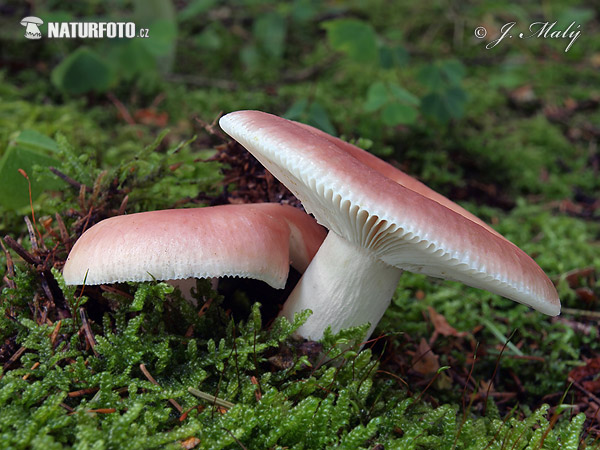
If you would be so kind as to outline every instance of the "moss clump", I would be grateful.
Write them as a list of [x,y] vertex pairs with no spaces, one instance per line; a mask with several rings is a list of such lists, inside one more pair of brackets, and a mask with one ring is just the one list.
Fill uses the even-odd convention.
[[[15,344],[24,350],[16,368],[3,371],[0,381],[0,440],[3,448],[61,448],[68,446],[99,449],[120,448],[126,449],[181,448],[182,441],[197,443],[199,448],[223,449],[248,448],[327,448],[368,449],[379,443],[386,448],[482,448],[491,443],[491,448],[524,448],[544,442],[543,449],[577,444],[582,428],[583,414],[554,428],[548,420],[547,406],[524,420],[501,420],[493,406],[485,417],[476,418],[449,405],[433,408],[409,396],[402,385],[378,372],[379,363],[368,350],[358,351],[365,326],[328,336],[311,352],[290,337],[308,315],[297,316],[292,324],[281,318],[265,331],[257,303],[246,321],[234,323],[219,306],[222,299],[205,283],[199,283],[198,297],[214,299],[209,309],[191,306],[165,283],[130,284],[133,295],[120,298],[113,315],[104,314],[102,326],[91,324],[89,333],[79,331],[87,320],[83,307],[76,316],[38,325],[24,309],[12,316]],[[232,403],[228,408],[197,398],[188,391],[191,387]],[[20,301],[6,291],[7,306],[16,312]],[[68,300],[74,295],[73,289],[65,288],[57,271],[53,271]],[[28,280],[21,276],[17,281],[23,285]]]

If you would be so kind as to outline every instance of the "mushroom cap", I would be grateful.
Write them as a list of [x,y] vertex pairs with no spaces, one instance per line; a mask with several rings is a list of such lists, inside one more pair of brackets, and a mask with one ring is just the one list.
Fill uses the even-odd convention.
[[326,231],[304,212],[290,206],[271,203],[260,204],[228,205],[191,209],[161,210],[114,217],[102,221],[90,228],[78,239],[70,253],[63,270],[63,275],[67,284],[98,284],[128,281],[140,281],[180,279],[193,277],[202,278],[227,276],[259,279],[276,288],[284,288],[290,263],[299,271],[304,271],[325,237]]
[[27,25],[29,23],[33,23],[37,25],[41,25],[44,23],[43,20],[37,17],[33,16],[29,16],[24,18],[23,18],[20,23],[23,26]]
[[406,175],[399,180],[377,164],[365,162],[370,158],[361,157],[333,138],[323,137],[324,133],[276,116],[257,111],[238,111],[223,116],[220,121],[221,127],[256,157],[270,172],[287,186],[302,202],[306,210],[314,215],[318,222],[351,242],[370,250],[385,263],[406,270],[445,279],[456,280],[471,286],[488,290],[529,306],[549,315],[557,315],[560,311],[560,304],[556,290],[541,268],[525,253],[479,220],[475,221],[458,206],[450,208],[451,200],[440,201],[439,196],[433,197],[421,188],[421,192],[413,190],[416,184],[407,183]]
[[461,215],[482,226],[492,233],[505,239],[503,236],[482,220],[459,205],[430,188],[418,180],[372,154],[358,147],[311,126],[298,122],[293,122],[299,126],[318,136],[326,139],[334,145],[345,151],[364,164],[372,169],[377,171],[386,177],[405,187],[433,200]]

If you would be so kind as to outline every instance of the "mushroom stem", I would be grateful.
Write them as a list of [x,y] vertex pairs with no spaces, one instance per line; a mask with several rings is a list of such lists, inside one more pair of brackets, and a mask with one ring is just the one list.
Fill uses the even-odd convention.
[[313,340],[320,340],[329,325],[334,333],[346,328],[361,325],[368,322],[370,327],[366,337],[370,335],[389,305],[399,280],[402,270],[384,263],[369,250],[358,246],[330,231],[314,258],[286,302],[280,314],[291,320],[296,313],[310,308],[313,313],[297,331],[300,336]]

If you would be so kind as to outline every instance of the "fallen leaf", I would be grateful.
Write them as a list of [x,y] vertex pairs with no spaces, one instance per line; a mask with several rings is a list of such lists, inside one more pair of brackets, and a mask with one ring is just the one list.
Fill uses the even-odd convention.
[[598,298],[595,294],[590,288],[586,287],[582,287],[575,289],[575,291],[578,297],[582,300],[588,303],[592,303],[597,302]]
[[573,289],[580,286],[582,278],[587,278],[594,273],[594,267],[585,267],[587,268],[575,269],[570,271],[565,274],[565,278],[569,285],[569,287]]
[[580,366],[573,369],[569,372],[569,377],[578,382],[587,381],[596,376],[600,373],[600,357],[593,358],[588,360],[584,366]]
[[434,327],[434,331],[428,345],[432,345],[440,334],[444,336],[464,337],[468,333],[457,331],[454,327],[450,326],[446,319],[443,315],[436,312],[433,308],[429,306],[428,309],[431,320]]
[[195,448],[201,442],[199,438],[193,437],[191,437],[187,439],[179,443],[181,444],[182,448],[190,450],[191,449]]
[[151,125],[159,127],[165,127],[168,121],[168,114],[165,112],[159,112],[151,108],[146,109],[141,109],[136,111],[134,116],[135,121],[147,125]]
[[418,347],[413,357],[413,363],[412,368],[421,375],[430,375],[435,373],[440,369],[439,356],[434,354],[426,340],[422,337]]

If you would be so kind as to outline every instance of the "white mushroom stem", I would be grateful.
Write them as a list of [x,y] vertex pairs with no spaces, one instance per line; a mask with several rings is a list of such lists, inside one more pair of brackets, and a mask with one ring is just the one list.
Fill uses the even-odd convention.
[[361,325],[368,322],[370,326],[367,336],[370,335],[389,305],[403,270],[384,263],[368,249],[362,248],[348,241],[334,232],[329,233],[314,258],[286,302],[280,314],[291,320],[295,314],[307,309],[312,309],[312,314],[304,325],[297,330],[298,334],[312,340],[320,340],[329,325],[334,333],[346,328]]

